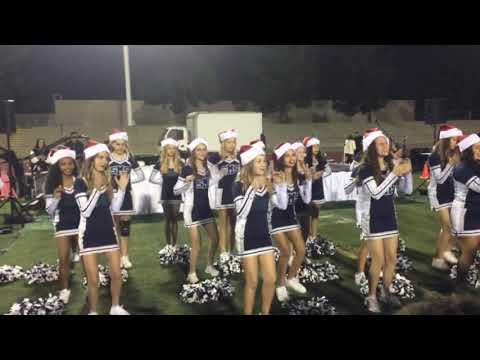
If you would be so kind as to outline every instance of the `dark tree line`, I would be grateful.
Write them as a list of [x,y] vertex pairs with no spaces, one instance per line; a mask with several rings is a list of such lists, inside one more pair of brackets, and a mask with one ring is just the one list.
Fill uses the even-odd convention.
[[[309,45],[269,45],[171,46],[130,46],[134,98],[141,99],[153,104],[171,104],[176,113],[183,112],[188,104],[194,105],[201,101],[209,103],[221,100],[231,100],[240,106],[246,101],[251,101],[264,111],[276,111],[282,119],[291,104],[305,106],[317,99],[334,99],[336,109],[347,114],[367,113],[383,105],[389,99],[401,99],[448,98],[452,107],[466,111],[475,110],[480,94],[480,46],[418,46],[368,45],[317,46]],[[43,106],[44,102],[50,102],[52,93],[60,93],[67,99],[120,99],[124,97],[121,46],[0,46],[0,97],[15,97],[18,104],[26,110]]]

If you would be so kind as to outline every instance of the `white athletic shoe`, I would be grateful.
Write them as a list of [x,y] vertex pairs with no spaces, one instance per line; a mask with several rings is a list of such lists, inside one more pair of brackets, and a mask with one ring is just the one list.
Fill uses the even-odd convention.
[[72,262],[74,263],[78,263],[80,261],[80,257],[78,252],[77,252],[73,253],[73,255]]
[[62,300],[64,304],[68,304],[69,302],[70,297],[71,293],[71,290],[67,289],[64,289],[59,292],[59,296],[60,300]]
[[366,281],[367,281],[366,276],[364,272],[359,272],[361,273],[355,273],[355,284],[358,286],[362,286],[360,285]]
[[449,270],[449,266],[447,262],[443,259],[434,258],[432,262],[432,267],[441,270]]
[[376,297],[369,296],[365,299],[365,303],[369,312],[376,313],[381,313],[381,311],[379,303]]
[[286,281],[286,286],[290,289],[300,294],[305,294],[307,291],[305,287],[299,282],[298,278],[294,277],[296,278],[288,279]]
[[443,253],[443,258],[449,263],[453,265],[457,264],[458,263],[458,259],[455,256],[451,251],[447,251]]
[[289,297],[287,289],[285,286],[281,286],[283,287],[277,287],[276,290],[276,295],[279,302],[284,302],[289,300]]
[[219,271],[215,269],[212,265],[208,265],[205,270],[205,274],[206,273],[212,276],[213,277],[217,277],[219,275]]
[[192,284],[198,283],[199,281],[199,279],[196,273],[189,273],[187,277],[187,281]]
[[121,267],[125,269],[129,269],[132,268],[133,265],[132,264],[130,261],[128,256],[123,256],[121,259]]
[[110,315],[130,315],[130,313],[124,309],[124,308],[119,305],[115,305],[117,306],[112,306],[110,310]]

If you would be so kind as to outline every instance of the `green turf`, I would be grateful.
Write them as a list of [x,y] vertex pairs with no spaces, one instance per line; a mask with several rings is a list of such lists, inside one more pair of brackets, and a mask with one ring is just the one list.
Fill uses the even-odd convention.
[[[129,280],[123,287],[122,302],[132,314],[242,314],[243,279],[241,275],[234,276],[235,296],[229,302],[208,305],[186,304],[181,302],[178,295],[185,278],[185,270],[178,266],[161,266],[158,261],[157,251],[165,245],[163,233],[163,218],[159,215],[137,217],[132,224],[130,246],[130,257],[135,267],[129,271]],[[333,257],[324,258],[338,266],[342,280],[307,287],[310,295],[326,296],[339,312],[345,314],[365,314],[361,296],[353,281],[353,274],[356,268],[356,253],[359,243],[359,232],[355,226],[354,206],[352,202],[325,205],[321,212],[319,231],[336,244],[338,251]],[[433,270],[430,265],[434,251],[438,227],[433,212],[429,211],[427,197],[416,194],[409,199],[398,200],[397,207],[401,236],[407,243],[407,255],[413,262],[414,270],[406,274],[414,283],[417,290],[417,301],[427,298],[448,295],[451,291],[448,276],[444,273]],[[10,235],[0,235],[0,249],[9,249],[0,256],[0,264],[17,265],[27,268],[39,261],[53,264],[56,260],[56,249],[51,225],[46,215],[36,217],[36,221]],[[0,286],[0,313],[7,312],[12,303],[25,297],[37,298],[58,290],[56,283],[29,286],[22,279],[14,283]],[[87,310],[85,299],[86,291],[80,284],[83,273],[81,266],[76,264],[72,278],[72,297],[65,314],[85,314]],[[109,289],[102,289],[100,293],[99,313],[107,313],[110,305]],[[203,241],[199,269],[205,269],[206,241]],[[188,243],[188,237],[181,223],[179,234],[180,244]],[[280,313],[279,306],[275,299],[273,306],[273,313]],[[257,313],[260,294],[258,290],[257,299]],[[199,275],[205,279],[203,271],[199,271]],[[105,259],[100,255],[101,262],[105,264]]]

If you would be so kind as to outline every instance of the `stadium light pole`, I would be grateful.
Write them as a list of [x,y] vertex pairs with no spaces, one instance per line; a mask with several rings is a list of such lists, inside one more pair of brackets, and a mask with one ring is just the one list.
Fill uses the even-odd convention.
[[129,54],[129,50],[128,45],[124,45],[123,48],[124,70],[125,78],[126,98],[127,116],[128,126],[131,126],[135,125],[132,114],[132,107],[131,90],[130,69]]

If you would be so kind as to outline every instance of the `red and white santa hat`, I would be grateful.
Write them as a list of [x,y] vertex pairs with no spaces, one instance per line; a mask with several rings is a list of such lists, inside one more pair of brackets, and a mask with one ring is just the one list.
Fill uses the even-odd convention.
[[389,143],[389,139],[388,138],[382,131],[377,128],[372,128],[374,129],[368,129],[364,134],[363,140],[362,141],[363,147],[363,151],[367,151],[368,147],[378,138],[382,136],[386,138],[387,143]]
[[310,147],[314,145],[320,145],[320,140],[318,138],[312,137],[305,137],[303,140],[303,144],[306,148]]
[[103,143],[99,143],[93,140],[89,140],[86,145],[84,151],[85,159],[88,159],[102,152],[105,152],[110,153],[110,151],[107,145]]
[[265,154],[264,150],[259,146],[245,145],[240,148],[240,157],[242,166],[246,165],[252,161],[258,156],[262,155],[266,155]]
[[292,144],[292,148],[295,152],[296,151],[300,148],[303,148],[301,147],[305,148],[305,145],[303,143],[299,142],[296,142]]
[[46,162],[52,165],[56,164],[60,159],[65,158],[71,158],[74,160],[76,159],[76,155],[75,151],[70,149],[71,148],[63,148],[57,150],[50,154]]
[[207,141],[201,138],[195,138],[188,146],[189,149],[192,153],[198,145],[203,144],[208,148],[208,144]]
[[290,150],[293,150],[292,145],[291,143],[282,143],[275,148],[274,152],[275,154],[277,159],[280,159],[284,154]]
[[264,145],[263,141],[259,140],[255,140],[251,141],[249,145],[252,146],[256,146],[262,148],[260,149],[265,149],[265,143]]
[[238,133],[235,129],[232,129],[218,133],[218,137],[220,141],[221,142],[225,141],[229,139],[236,138],[234,139],[238,138]]
[[461,136],[464,134],[461,130],[454,126],[445,124],[446,125],[441,125],[440,128],[439,139],[444,139],[454,137]]
[[128,134],[125,132],[115,128],[115,129],[112,130],[112,134],[110,135],[109,136],[109,142],[111,143],[118,140],[122,140],[128,142]]
[[161,141],[161,147],[166,147],[164,146],[170,145],[174,146],[178,148],[179,147],[179,143],[175,140],[171,138],[164,139],[166,140]]
[[472,134],[467,136],[468,135],[463,136],[463,137],[458,144],[458,146],[461,152],[465,151],[467,149],[477,143],[480,143],[480,137],[476,134]]

